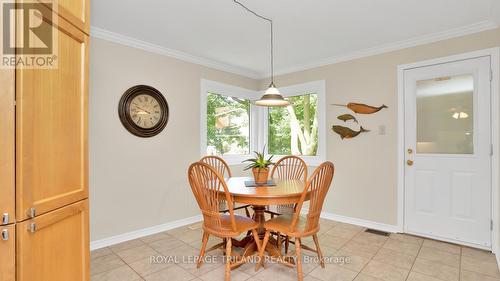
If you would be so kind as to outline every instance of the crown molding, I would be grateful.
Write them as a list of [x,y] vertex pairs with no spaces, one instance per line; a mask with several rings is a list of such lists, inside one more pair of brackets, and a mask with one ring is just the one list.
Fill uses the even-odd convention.
[[[352,60],[409,48],[476,33],[493,29],[498,28],[499,24],[492,20],[489,20],[457,28],[404,40],[366,49],[324,59],[311,63],[296,66],[276,71],[276,75],[283,75],[302,71]],[[230,65],[178,51],[126,36],[93,26],[91,29],[91,36],[97,38],[158,54],[189,62],[243,76],[253,79],[268,79],[269,75],[243,68]]]
[[[277,71],[275,75],[283,75],[306,70],[352,60],[390,52],[427,44],[480,32],[497,28],[500,26],[493,21],[489,20],[441,32],[435,33],[400,41],[382,45],[379,46],[332,57],[314,62]],[[261,77],[265,79],[269,77]]]
[[162,55],[188,62],[235,74],[244,76],[253,79],[259,79],[263,77],[263,74],[243,68],[234,66],[216,61],[192,55],[176,50],[171,49],[158,45],[120,34],[103,29],[98,27],[92,26],[90,31],[90,35],[95,38],[101,39],[127,46]]

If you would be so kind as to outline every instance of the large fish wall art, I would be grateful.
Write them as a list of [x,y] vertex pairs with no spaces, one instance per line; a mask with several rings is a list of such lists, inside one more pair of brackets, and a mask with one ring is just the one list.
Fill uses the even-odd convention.
[[383,109],[388,108],[385,104],[379,107],[376,107],[364,104],[358,103],[348,103],[347,105],[339,104],[334,104],[332,105],[346,107],[353,111],[354,113],[361,114],[372,114],[378,112]]
[[339,134],[342,139],[350,139],[355,137],[362,133],[367,132],[369,132],[370,131],[365,129],[361,126],[359,131],[355,131],[347,127],[335,125],[333,127],[332,125],[332,129],[335,133]]

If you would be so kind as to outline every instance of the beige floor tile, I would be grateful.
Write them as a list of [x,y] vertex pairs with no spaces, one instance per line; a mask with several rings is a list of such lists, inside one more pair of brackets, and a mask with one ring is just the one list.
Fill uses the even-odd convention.
[[125,265],[120,267],[119,267],[112,270],[91,276],[91,281],[134,281],[141,280],[140,276],[135,273],[131,268]]
[[413,267],[412,270],[413,271],[443,280],[448,281],[458,281],[459,277],[459,270],[458,268],[438,263],[433,261],[420,258],[417,258]]
[[106,247],[92,251],[91,252],[91,259],[96,258],[107,255],[114,253],[107,247]]
[[388,236],[379,235],[366,232],[361,232],[353,238],[353,241],[360,243],[381,247],[385,243],[388,238]]
[[91,275],[93,275],[114,269],[124,265],[126,264],[119,257],[112,253],[112,254],[91,259],[91,263],[90,267],[91,271]]
[[167,268],[160,271],[144,277],[145,281],[163,281],[168,280],[183,281],[187,281],[195,279],[196,277],[180,267],[176,265],[172,265],[174,266],[167,267]]
[[351,241],[346,244],[339,250],[343,251],[347,251],[353,254],[367,258],[371,258],[377,253],[380,248],[380,246],[374,246],[367,244],[361,244],[355,241]]
[[500,279],[499,278],[495,278],[478,273],[464,270],[461,271],[460,281],[500,281]]
[[347,268],[357,272],[361,271],[366,265],[370,261],[369,257],[359,255],[355,253],[352,253],[346,250],[341,249],[337,254],[337,255],[342,256],[349,257],[349,261],[348,263],[340,264],[339,265]]
[[391,234],[390,235],[390,239],[397,240],[402,242],[415,244],[418,245],[423,245],[421,244],[425,241],[424,240],[423,238],[410,235],[406,234],[397,233],[393,233]]
[[319,236],[320,236],[331,230],[335,225],[325,225],[320,222],[320,229],[317,234]]
[[199,230],[189,230],[188,228],[188,230],[178,234],[172,234],[170,235],[188,244],[195,241],[200,241],[200,243],[201,243],[203,235],[203,232]]
[[423,274],[416,272],[410,272],[409,277],[408,275],[407,281],[443,281],[440,279],[438,279],[434,277]]
[[479,273],[492,277],[496,278],[500,278],[500,274],[498,266],[496,262],[484,261],[472,257],[466,256],[462,256],[461,261],[461,269],[465,270]]
[[170,263],[166,260],[159,259],[159,261],[155,263],[150,258],[146,258],[127,264],[135,271],[140,275],[143,276],[149,275],[153,273],[157,272],[166,268],[173,265],[173,263]]
[[387,264],[372,260],[368,264],[363,270],[362,273],[374,277],[382,279],[386,281],[404,281],[409,273],[409,270],[404,269],[393,266],[394,265]]
[[427,239],[426,238],[422,246],[427,247],[434,248],[443,251],[448,252],[454,254],[461,254],[461,246],[439,241]]
[[318,237],[320,245],[320,246],[324,246],[336,249],[339,249],[347,243],[350,239],[351,238],[339,237],[326,234],[319,237]]
[[420,245],[413,243],[409,243],[403,242],[400,240],[394,239],[390,239],[384,244],[383,248],[392,250],[398,252],[403,253],[408,255],[417,256],[418,252],[420,248]]
[[328,231],[323,234],[332,236],[345,238],[350,239],[354,237],[356,235],[361,232],[361,229],[357,228],[351,228],[339,225],[337,225]]
[[373,260],[375,260],[379,262],[388,264],[401,268],[405,269],[410,270],[416,258],[416,257],[391,250],[383,248],[373,257]]
[[120,243],[109,247],[112,251],[116,253],[122,251],[133,248],[137,247],[142,246],[145,244],[142,240],[138,239],[133,239],[135,240],[132,240]]
[[160,255],[160,254],[150,247],[146,245],[142,245],[144,246],[141,246],[118,252],[117,255],[127,263],[131,263],[135,261]]
[[140,238],[140,240],[141,240],[146,243],[150,243],[156,241],[169,238],[170,237],[167,233],[163,232],[162,233],[158,233],[151,235]]
[[308,275],[304,277],[304,281],[320,281],[322,280],[313,277],[309,275]]
[[460,255],[447,252],[440,250],[436,248],[431,248],[424,246],[420,249],[419,256],[417,257],[422,258],[454,267],[459,267],[460,265]]
[[[214,236],[210,236],[207,244],[206,249],[208,249],[215,245],[220,243],[223,242],[222,239]],[[201,249],[202,243],[201,239],[200,241],[194,241],[188,244],[191,246],[197,249]],[[221,249],[223,249],[222,247]]]
[[278,264],[274,264],[270,266],[269,266],[265,269],[260,269],[258,273],[254,276],[258,279],[268,281],[293,281],[297,280],[297,273],[295,269],[296,268],[292,268],[282,265]]
[[[225,276],[225,267],[220,267],[216,269],[204,274],[200,276],[199,275],[199,279],[206,281],[219,281],[224,280]],[[231,281],[243,281],[248,279],[252,276],[240,271],[236,270],[232,270],[230,275]]]
[[364,274],[360,274],[353,280],[356,281],[385,281],[382,279],[374,277]]
[[496,260],[495,256],[492,252],[476,249],[471,248],[467,247],[463,247],[462,250],[462,255],[464,256],[471,257],[478,260],[488,262],[496,262]]
[[318,267],[309,274],[311,276],[317,279],[324,281],[350,281],[354,279],[358,273],[357,272],[335,264],[327,264],[325,268]]
[[184,245],[186,244],[176,238],[170,237],[169,238],[155,241],[150,243],[149,244],[150,247],[161,253],[163,253],[171,249],[173,249]]

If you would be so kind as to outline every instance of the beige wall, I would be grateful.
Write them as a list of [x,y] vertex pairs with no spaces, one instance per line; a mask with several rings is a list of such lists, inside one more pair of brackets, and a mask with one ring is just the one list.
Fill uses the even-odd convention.
[[[91,46],[90,91],[90,151],[91,237],[92,241],[196,215],[199,213],[186,179],[186,170],[189,164],[199,158],[199,101],[200,79],[204,78],[251,89],[266,88],[268,80],[258,81],[101,40],[92,38]],[[333,187],[324,206],[324,211],[355,218],[391,225],[397,225],[397,102],[397,65],[404,64],[476,50],[500,46],[500,28],[459,38],[317,68],[277,77],[279,87],[318,80],[327,80],[327,104],[336,103],[359,102],[376,105],[387,104],[389,108],[371,116],[360,116],[360,122],[372,132],[355,139],[343,141],[329,129],[334,124],[338,124],[336,116],[346,111],[340,107],[327,106],[327,157],[336,164],[336,175]],[[171,110],[170,120],[165,131],[158,136],[150,139],[137,138],[126,131],[120,123],[117,112],[117,105],[123,91],[136,84],[148,84],[157,88],[166,96]],[[380,125],[386,126],[386,135],[379,135],[377,131]]]
[[[187,179],[186,170],[190,163],[199,159],[199,111],[200,79],[204,78],[256,90],[258,85],[257,81],[170,58],[98,39],[92,38],[90,55],[90,160],[91,237],[92,241],[200,214],[193,198]],[[170,120],[165,130],[157,136],[149,139],[138,138],[126,131],[120,122],[117,111],[118,101],[125,90],[136,84],[148,84],[158,89],[165,95],[170,107]]]
[[[281,76],[276,79],[278,87],[318,80],[326,80],[327,92],[327,126],[329,127],[327,139],[327,158],[336,164],[336,172],[333,187],[325,203],[324,210],[339,215],[392,225],[397,225],[397,76],[397,65],[410,63],[482,49],[500,46],[500,28],[467,36],[359,59],[326,66]],[[346,113],[345,109],[328,105],[332,103],[347,103],[358,102],[376,105],[386,104],[389,108],[373,115],[359,117],[364,127],[373,131],[354,139],[343,141],[329,129],[334,124],[340,124],[335,117],[342,113]],[[380,125],[386,126],[386,135],[379,135],[377,131]],[[259,88],[264,89],[268,84],[268,80],[262,80]]]

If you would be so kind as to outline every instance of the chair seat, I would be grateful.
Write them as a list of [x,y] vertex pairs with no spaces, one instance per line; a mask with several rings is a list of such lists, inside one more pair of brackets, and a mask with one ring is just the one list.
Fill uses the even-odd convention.
[[212,234],[217,236],[228,237],[235,237],[240,235],[240,234],[256,228],[260,225],[252,219],[244,216],[234,215],[236,226],[236,231],[233,231],[230,215],[220,215],[220,225],[203,225],[204,229]]
[[292,224],[294,215],[286,214],[279,216],[269,220],[264,223],[266,229],[279,232],[288,236],[297,237],[309,236],[319,231],[319,227],[315,229],[305,232],[307,222],[307,218],[303,216],[299,216],[298,220],[296,225],[295,232],[290,232],[290,228]]

